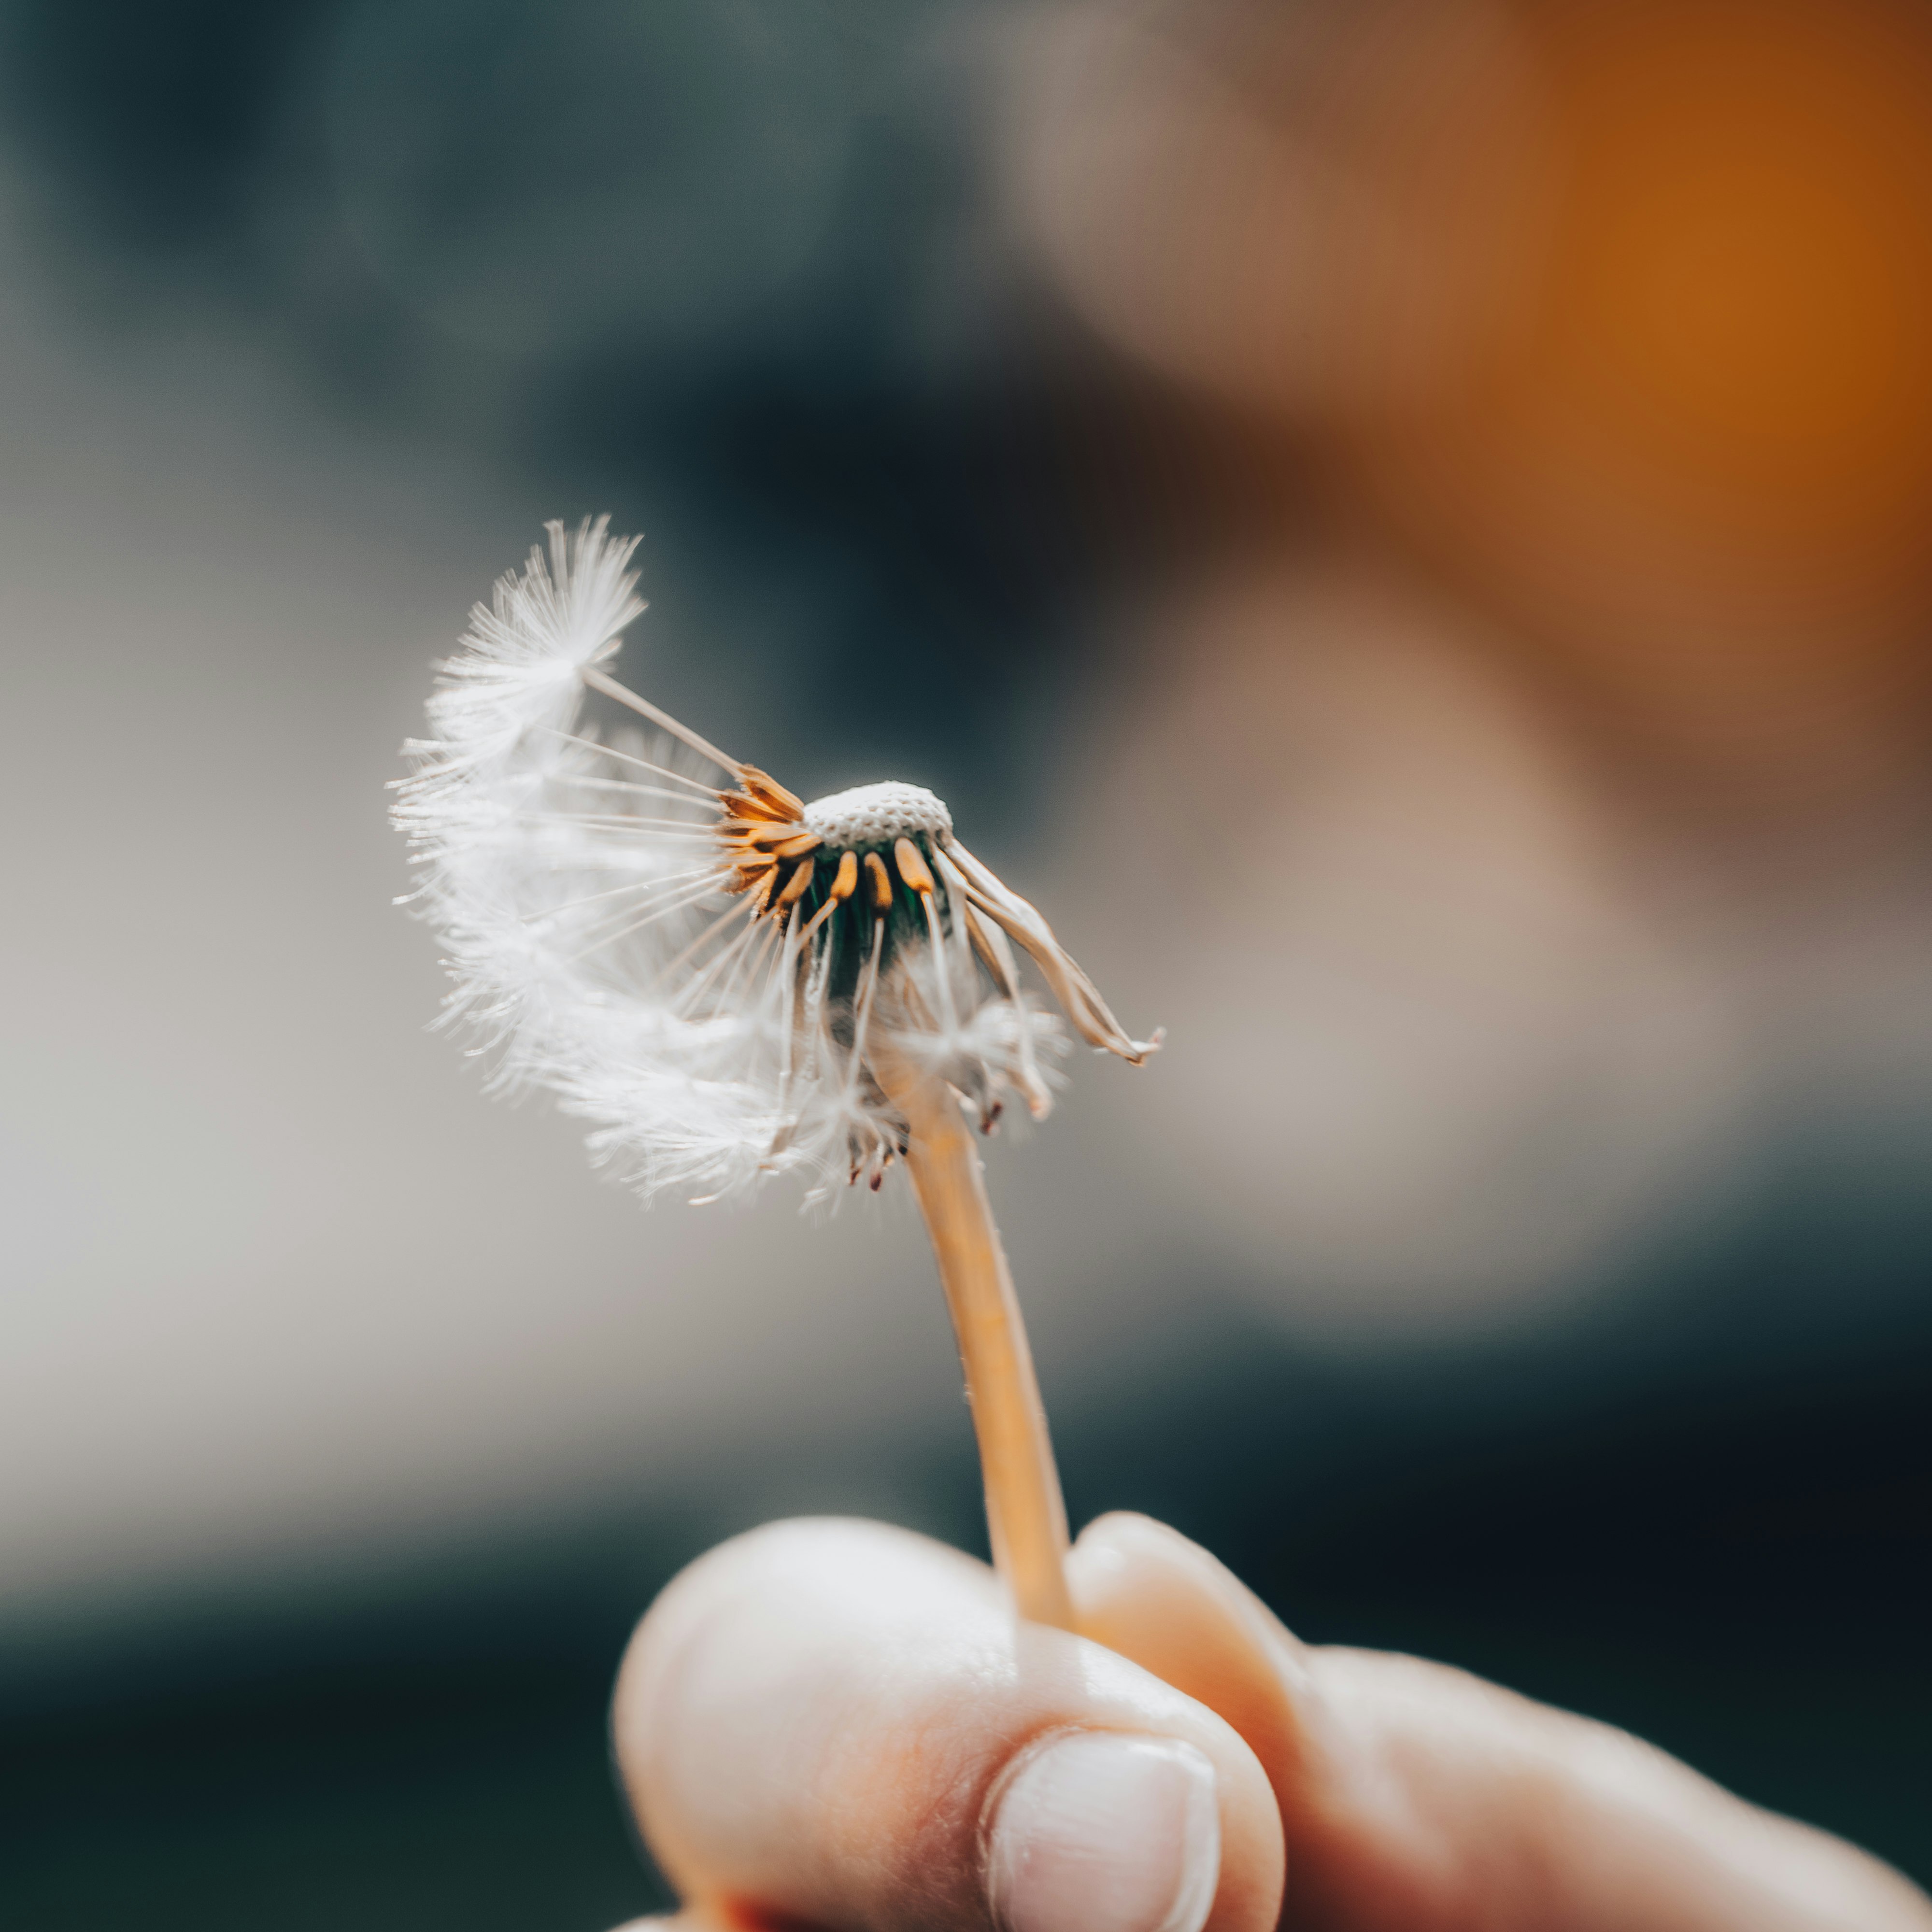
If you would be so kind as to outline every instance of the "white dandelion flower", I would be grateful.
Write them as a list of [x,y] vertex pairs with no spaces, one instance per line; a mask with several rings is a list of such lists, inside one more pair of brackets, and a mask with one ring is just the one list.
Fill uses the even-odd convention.
[[[908,1138],[896,1068],[941,1079],[988,1130],[1012,1095],[1042,1118],[1061,1030],[1022,988],[1012,944],[1030,954],[1076,1030],[1089,1042],[1138,1064],[1156,1043],[1130,1039],[1041,916],[961,844],[946,806],[928,790],[888,781],[805,802],[760,770],[729,756],[608,675],[623,628],[642,610],[628,566],[635,542],[610,538],[602,520],[568,536],[559,524],[521,574],[505,577],[441,673],[394,813],[422,868],[415,903],[443,938],[455,986],[448,1007],[498,1059],[498,1083],[548,1086],[595,1125],[590,1144],[650,1195],[668,1188],[715,1198],[778,1172],[802,1174],[815,1193],[832,1180],[879,1182]],[[632,737],[587,718],[595,692],[655,728]]]
[[410,900],[442,935],[454,984],[444,1014],[495,1058],[496,1084],[546,1086],[592,1125],[590,1147],[650,1196],[667,1188],[711,1200],[784,1172],[803,1178],[811,1198],[862,1179],[876,1189],[895,1160],[904,1160],[932,1240],[961,1347],[981,1450],[994,1557],[1025,1617],[1072,1628],[1063,1568],[1067,1525],[1024,1330],[967,1124],[989,1132],[1011,1095],[1043,1117],[1064,1029],[1022,987],[1013,940],[1031,958],[1074,1030],[1093,1046],[1138,1064],[1160,1042],[1130,1039],[1041,916],[959,842],[947,807],[928,790],[887,781],[805,802],[760,770],[732,758],[608,675],[622,629],[642,610],[628,566],[635,543],[610,539],[601,519],[569,536],[556,523],[521,575],[506,576],[440,675],[393,815],[410,838],[421,880]]

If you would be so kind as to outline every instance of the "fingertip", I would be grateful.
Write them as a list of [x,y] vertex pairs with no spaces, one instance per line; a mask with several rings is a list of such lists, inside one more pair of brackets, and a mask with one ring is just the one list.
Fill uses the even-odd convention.
[[997,1586],[989,1568],[957,1550],[896,1526],[856,1517],[806,1517],[765,1523],[728,1539],[694,1560],[662,1591],[633,1631],[619,1672],[614,1702],[614,1732],[620,1763],[627,1771],[647,1761],[655,1731],[645,1720],[693,1642],[716,1631],[720,1619],[776,1616],[794,1635],[830,1617],[848,1626],[874,1618],[898,1618],[910,1598],[944,1604],[997,1596]]
[[744,1532],[704,1552],[667,1585],[636,1628],[620,1669],[612,1705],[612,1741],[617,1768],[653,1854],[673,1879],[687,1884],[694,1841],[700,1864],[712,1862],[694,1826],[700,1816],[732,1829],[734,1812],[770,1823],[782,1811],[782,1729],[787,1712],[806,1708],[817,1682],[822,1702],[844,1681],[836,1666],[853,1657],[897,1655],[909,1623],[938,1634],[960,1616],[1000,1600],[991,1570],[955,1550],[896,1526],[861,1519],[826,1517],[785,1520]]
[[1265,1604],[1210,1551],[1168,1525],[1138,1512],[1112,1511],[1095,1519],[1082,1531],[1074,1546],[1071,1560],[1096,1593],[1108,1582],[1130,1580],[1141,1585],[1162,1574],[1186,1580],[1203,1594],[1218,1598],[1267,1630],[1269,1635],[1300,1649],[1300,1642]]
[[1306,1648],[1258,1597],[1209,1551],[1170,1526],[1138,1513],[1119,1511],[1096,1518],[1084,1529],[1069,1556],[1069,1580],[1082,1629],[1090,1634],[1088,1620],[1110,1627],[1145,1626],[1150,1637],[1164,1614],[1191,1622],[1206,1616],[1235,1626],[1249,1642],[1282,1652],[1290,1666],[1300,1665]]
[[902,1592],[914,1577],[950,1591],[993,1588],[989,1568],[953,1548],[897,1526],[860,1517],[814,1516],[781,1520],[748,1529],[720,1543],[693,1561],[661,1592],[639,1626],[640,1634],[706,1615],[712,1605],[738,1597],[748,1586],[794,1588],[814,1596],[831,1584],[848,1598],[862,1597],[868,1588]]
[[1251,1591],[1208,1552],[1165,1524],[1136,1514],[1119,1512],[1096,1520],[1084,1531],[1069,1557],[1069,1581],[1080,1630],[1216,1712],[1232,1726],[1258,1758],[1279,1796],[1305,1771],[1317,1693],[1305,1648]]

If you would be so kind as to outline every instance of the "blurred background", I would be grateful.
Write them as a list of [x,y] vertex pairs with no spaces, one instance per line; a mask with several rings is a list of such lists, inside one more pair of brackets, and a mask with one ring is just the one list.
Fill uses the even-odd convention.
[[0,1916],[10,1928],[599,1932],[662,1898],[610,1788],[602,1710],[628,1628],[670,1572],[717,1537],[781,1513],[862,1511],[982,1547],[970,1436],[931,1262],[904,1199],[812,1223],[776,1196],[748,1213],[637,1207],[591,1175],[569,1122],[481,1100],[476,1068],[424,1028],[441,988],[433,940],[389,904],[406,879],[382,789],[468,607],[556,515],[646,533],[629,680],[806,795],[889,775],[938,789],[976,849],[1045,908],[1130,1027],[1169,1030],[1148,1071],[1084,1063],[1051,1126],[989,1156],[1077,1517],[1143,1508],[1208,1541],[1307,1636],[1416,1649],[1638,1730],[1752,1798],[1849,1834],[1932,1880],[1932,26],[1889,0],[1116,0],[1010,7],[899,0],[0,0],[0,776],[10,833],[0,1100]]

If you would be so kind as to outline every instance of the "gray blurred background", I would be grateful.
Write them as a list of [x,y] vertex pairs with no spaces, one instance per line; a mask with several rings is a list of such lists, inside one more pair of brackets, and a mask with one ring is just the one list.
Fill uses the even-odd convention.
[[1077,1517],[1139,1508],[1208,1540],[1308,1636],[1415,1648],[1637,1729],[1754,1798],[1848,1833],[1930,1879],[1932,1262],[1932,40],[1889,0],[1324,0],[993,6],[860,0],[8,0],[0,8],[0,777],[10,830],[0,1096],[0,1920],[25,1928],[600,1930],[662,1899],[609,1786],[602,1708],[627,1628],[670,1573],[717,1537],[779,1513],[863,1511],[982,1547],[970,1440],[932,1266],[908,1202],[645,1212],[591,1175],[570,1123],[482,1101],[476,1068],[424,1028],[441,989],[433,940],[390,906],[406,878],[382,789],[469,605],[556,515],[646,532],[629,680],[806,795],[886,776],[938,789],[972,844],[1047,910],[1130,1027],[1170,1034],[1145,1072],[1082,1060],[1054,1121],[989,1157]]

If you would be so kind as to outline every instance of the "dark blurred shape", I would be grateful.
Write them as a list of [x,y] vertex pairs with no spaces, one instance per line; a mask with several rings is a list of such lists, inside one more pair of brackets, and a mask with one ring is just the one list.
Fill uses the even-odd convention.
[[188,274],[218,270],[256,194],[260,172],[272,148],[291,72],[306,58],[340,0],[296,0],[266,7],[250,0],[181,0],[152,8],[131,0],[77,0],[70,5],[16,4],[6,9],[5,98],[10,147],[31,172],[35,189],[56,199],[59,225],[74,223],[62,267],[81,276],[110,267],[99,245],[134,251],[148,273],[172,256]]
[[849,141],[852,80],[831,15],[807,0],[697,0],[676,7],[642,7],[616,0],[503,0],[455,8],[430,0],[353,9],[332,50],[326,112],[340,218],[383,284],[436,330],[516,352],[569,349],[610,338],[632,356],[697,350],[708,332],[732,328],[813,256],[831,215]]
[[[107,344],[133,329],[171,334],[243,327],[372,439],[424,438],[553,504],[594,506],[650,535],[656,622],[732,653],[769,706],[754,725],[772,758],[830,739],[842,758],[800,782],[830,790],[891,758],[990,827],[1024,823],[1038,763],[1022,754],[1047,726],[1037,670],[1064,655],[1070,620],[1105,556],[1136,548],[1147,525],[1132,482],[1166,460],[1138,424],[1132,375],[1097,363],[1047,316],[1012,244],[986,222],[974,151],[996,88],[983,23],[948,4],[826,11],[804,0],[452,4],[145,7],[110,0],[69,8],[18,0],[0,19],[0,82],[32,256]],[[1099,470],[1126,523],[1096,511],[1078,478]]]

